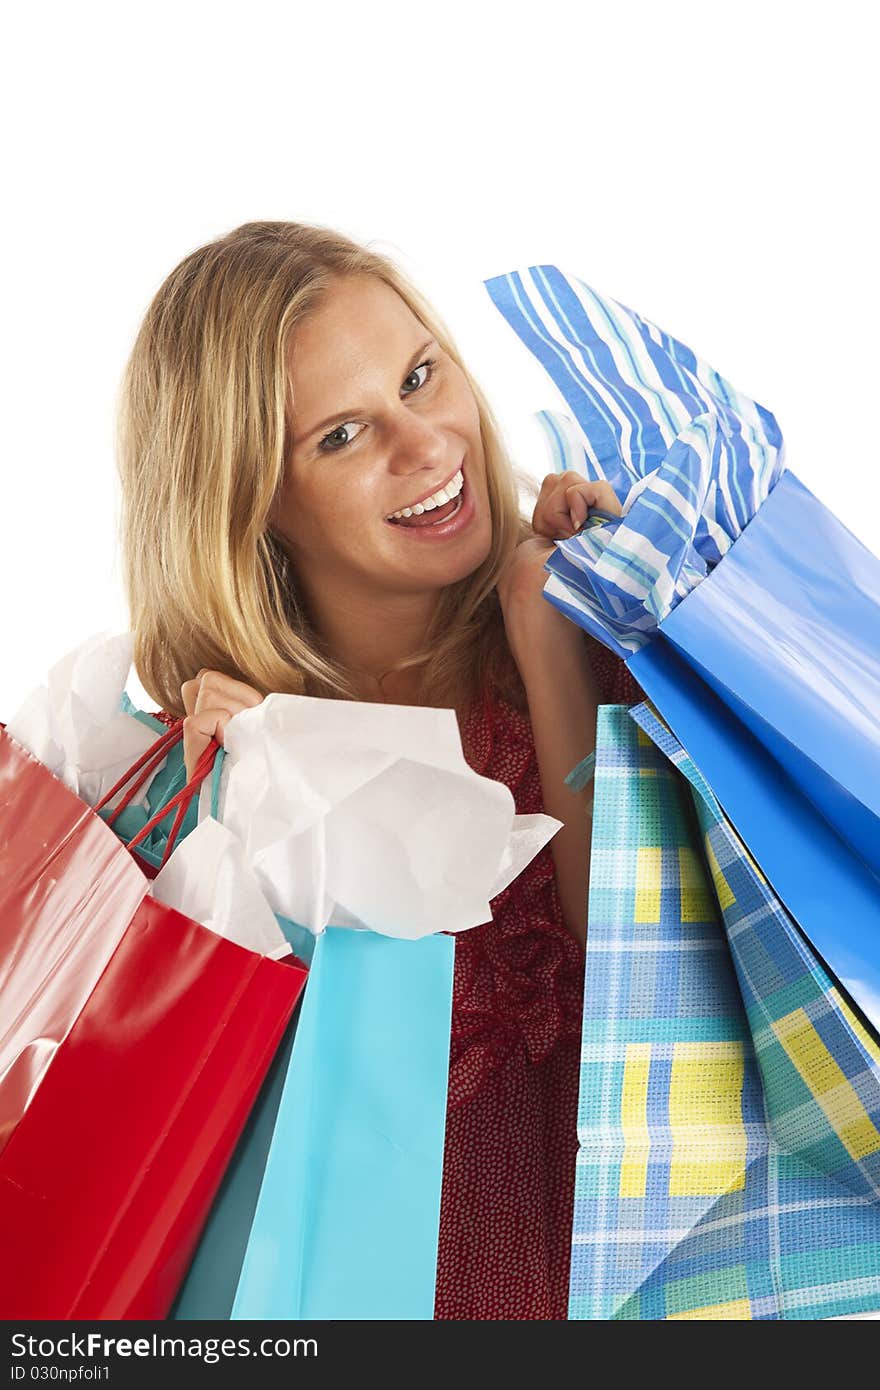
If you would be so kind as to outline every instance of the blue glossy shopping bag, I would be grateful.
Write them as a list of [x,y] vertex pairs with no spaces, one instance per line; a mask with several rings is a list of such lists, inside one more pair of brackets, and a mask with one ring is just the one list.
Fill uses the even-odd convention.
[[493,300],[525,344],[539,358],[575,415],[539,414],[556,465],[612,482],[624,515],[558,542],[547,563],[546,599],[620,655],[701,767],[734,825],[792,913],[869,1016],[880,1020],[880,703],[880,563],[784,465],[783,437],[772,414],[736,388],[685,345],[633,311],[553,266],[533,266],[486,282]]
[[[785,473],[724,559],[701,584],[660,623],[659,634],[715,692],[770,753],[798,787],[873,870],[880,874],[880,563],[792,473]],[[651,643],[629,658],[630,669],[646,689],[659,653]]]
[[364,931],[330,927],[318,937],[231,1318],[236,1319],[429,1319],[433,1318],[450,1036],[454,938],[443,934],[406,942]]
[[658,643],[642,673],[643,687],[705,777],[733,825],[786,906],[841,983],[876,1027],[880,1024],[880,879],[788,774],[764,744],[669,644]]

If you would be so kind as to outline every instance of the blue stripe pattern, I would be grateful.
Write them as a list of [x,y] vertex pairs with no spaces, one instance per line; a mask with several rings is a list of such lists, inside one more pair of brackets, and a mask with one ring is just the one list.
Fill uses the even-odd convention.
[[536,413],[557,471],[573,470],[594,481],[609,481],[625,511],[620,521],[558,542],[546,565],[550,574],[543,590],[549,601],[624,659],[651,639],[659,623],[717,564],[757,511],[783,471],[783,439],[774,416],[727,381],[691,349],[633,311],[548,264],[490,278],[484,282],[495,306],[552,378],[575,418],[545,410]]

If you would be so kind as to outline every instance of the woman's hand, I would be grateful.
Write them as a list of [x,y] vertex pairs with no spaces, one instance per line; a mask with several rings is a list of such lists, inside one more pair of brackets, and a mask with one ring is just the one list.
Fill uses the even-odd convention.
[[258,691],[244,683],[219,672],[202,668],[194,678],[182,684],[181,689],[186,715],[183,721],[184,759],[187,781],[191,780],[199,759],[214,737],[222,745],[226,726],[231,718],[242,710],[259,705],[264,698]]
[[547,578],[545,562],[553,552],[555,541],[572,537],[586,519],[590,508],[596,507],[617,515],[622,515],[622,508],[610,484],[606,482],[592,482],[573,471],[548,474],[543,480],[533,515],[532,526],[536,534],[518,545],[497,583],[497,590],[512,648],[518,639],[518,629],[525,621],[531,630],[535,621],[568,632],[578,632],[576,626],[543,598],[543,588]]
[[585,522],[591,508],[598,508],[622,516],[622,508],[609,482],[591,482],[572,470],[548,475],[543,480],[532,523],[535,532],[555,540],[570,538]]

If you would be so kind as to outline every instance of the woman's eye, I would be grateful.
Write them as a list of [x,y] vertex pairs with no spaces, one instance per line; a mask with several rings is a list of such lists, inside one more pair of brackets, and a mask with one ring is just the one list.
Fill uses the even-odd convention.
[[[318,446],[320,450],[330,452],[338,452],[353,440],[350,436],[340,440],[339,436],[349,431],[358,422],[344,422],[322,438]],[[408,374],[404,384],[412,379],[424,368],[428,370],[428,375],[417,383],[414,390],[404,394],[413,394],[423,386],[433,376],[436,363],[435,359],[426,359]],[[331,442],[335,438],[337,442],[335,444]]]
[[[435,363],[434,359],[427,359],[413,370],[405,380],[409,380],[424,368],[428,369],[428,376],[418,385],[423,385],[433,375]],[[413,394],[411,392],[407,394]]]
[[[347,432],[357,422],[347,422],[337,427],[332,431],[322,438],[319,444],[319,448],[326,451],[334,452],[351,442],[350,438],[339,440],[338,438],[343,432]],[[337,445],[330,444],[328,445],[327,441],[331,441],[337,439]]]

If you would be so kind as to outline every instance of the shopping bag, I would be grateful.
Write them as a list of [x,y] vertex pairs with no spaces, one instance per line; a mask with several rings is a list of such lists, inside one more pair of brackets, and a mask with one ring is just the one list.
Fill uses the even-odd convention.
[[669,644],[658,642],[645,675],[644,689],[694,759],[742,839],[787,908],[830,969],[874,1025],[880,1027],[880,879],[782,767],[763,744]]
[[329,927],[318,939],[232,1315],[233,1319],[431,1319],[433,1315],[448,1071],[454,938],[443,933],[408,942],[371,932]]
[[[660,625],[657,640],[630,657],[629,668],[689,751],[702,760],[716,795],[793,915],[809,930],[816,947],[870,1015],[880,1024],[880,951],[876,948],[880,915],[880,561],[870,554],[791,473],[785,475],[720,565]],[[711,751],[702,732],[707,708],[716,709]],[[765,753],[769,759],[760,787],[747,773]],[[842,864],[844,883],[835,884]]]
[[[880,874],[880,563],[792,473],[785,473],[744,532],[704,582],[660,624],[659,633],[769,751],[789,777],[870,867]],[[631,657],[630,668],[650,680],[650,646]]]
[[574,607],[580,624],[623,656],[648,640],[665,610],[685,596],[729,550],[783,474],[785,454],[781,432],[773,414],[741,391],[683,343],[631,309],[555,266],[540,264],[485,280],[487,292],[507,323],[545,369],[575,417],[545,410],[536,413],[554,464],[611,484],[624,508],[623,521],[597,536],[590,532],[557,543],[544,593],[553,602]]
[[[230,1316],[257,1201],[301,1007],[301,996],[283,1035],[218,1188],[185,1276],[167,1316],[173,1320],[227,1320]],[[139,836],[135,854],[148,876],[155,877],[167,855],[167,843],[171,828],[167,807],[187,782],[181,742],[169,747],[166,757],[147,782],[143,805],[126,805],[114,819],[113,830],[126,845]],[[306,929],[277,914],[276,918],[298,963],[309,965],[315,940]],[[210,775],[209,813],[216,819],[219,813],[219,787],[226,751],[220,747]],[[123,691],[120,708],[160,734],[168,726],[145,711],[137,709]],[[198,825],[198,806],[194,797],[180,825],[178,840],[183,840]],[[143,833],[149,822],[153,828]]]
[[626,659],[630,672],[701,766],[728,816],[793,916],[868,1015],[880,1023],[880,876],[880,563],[792,473],[784,470],[782,435],[772,414],[736,389],[690,349],[638,315],[554,267],[535,267],[486,283],[506,319],[546,368],[576,414],[574,420],[542,414],[556,458],[592,477],[607,477],[623,505],[623,517],[559,542],[547,563],[546,599]]
[[237,1145],[223,1177],[184,1279],[168,1315],[172,1320],[228,1320],[231,1314],[259,1196],[304,997],[302,996],[289,1022]]
[[[168,1315],[171,1320],[227,1320],[230,1316],[259,1193],[299,1016],[301,996],[283,1035],[218,1188],[184,1278]],[[112,828],[125,845],[139,837],[134,853],[148,877],[155,877],[167,857],[168,840],[172,828],[168,813],[169,803],[187,784],[181,742],[167,748],[165,760],[151,770],[142,805],[128,804],[115,814]],[[276,913],[276,918],[299,964],[309,965],[315,940],[305,928]],[[219,818],[219,788],[226,750],[219,747],[209,780],[209,814]],[[120,708],[159,734],[167,731],[167,724],[145,711],[137,709],[123,691]],[[181,842],[199,823],[199,808],[194,797],[180,825],[178,838]]]
[[[396,941],[371,932],[330,926],[315,940],[298,924],[280,915],[277,919],[293,947],[309,956],[311,969],[302,1004],[292,1018],[226,1172],[170,1315],[177,1320],[241,1317],[431,1317],[433,1311],[451,1015],[453,939],[441,934],[418,942]],[[178,780],[173,764],[152,781],[146,804],[162,806],[162,797]],[[218,816],[218,779],[213,779],[211,813]],[[153,854],[162,852],[159,830],[152,831]],[[138,825],[144,813],[137,807],[127,825]]]
[[[307,990],[286,1031],[219,1188],[170,1316],[176,1320],[285,1317],[433,1317],[451,1010],[453,939],[442,934],[417,942],[395,941],[372,932],[331,926],[316,939],[292,919],[276,918],[295,951],[308,956],[311,967]],[[161,808],[180,780],[174,757],[149,785],[146,806]],[[142,833],[144,810],[126,807],[115,824]],[[158,861],[166,851],[159,826],[149,834],[151,858]],[[219,816],[217,775],[212,776],[211,814]]]
[[[178,1320],[202,1317],[432,1318],[434,1301],[451,1015],[453,937],[436,929],[445,921],[459,930],[490,916],[489,902],[538,850],[558,823],[546,817],[516,817],[509,789],[478,777],[464,762],[454,711],[413,709],[407,721],[382,707],[272,695],[226,727],[226,759],[209,815],[240,828],[275,907],[298,901],[318,932],[300,1015],[287,1034],[222,1184],[172,1313]],[[303,924],[278,916],[289,941]],[[177,775],[165,768],[166,787]]]
[[[260,1258],[266,1225],[280,1238],[278,1298],[300,1297],[327,1318],[356,1306],[377,1317],[432,1316],[451,1012],[453,934],[487,920],[493,900],[547,842],[560,823],[544,815],[518,816],[508,787],[475,773],[465,760],[455,711],[270,694],[256,707],[237,714],[196,770],[198,809],[180,757],[180,721],[130,768],[137,778],[118,798],[124,778],[94,806],[154,880],[151,895],[243,941],[235,915],[248,920],[254,936],[324,962],[302,997],[311,1000],[303,1033],[289,1010],[283,1039],[245,1130],[235,1129],[222,1166],[227,1169],[197,1243],[190,1243],[185,1281],[176,1277],[174,1317],[228,1317],[245,1258],[249,1309],[262,1300]],[[124,692],[132,643],[130,635],[92,638],[50,671],[49,687],[35,691],[15,722],[75,787],[104,790],[107,760],[144,740],[139,724],[165,725],[133,707]],[[289,1202],[278,1200],[278,1173],[300,1172],[308,1240],[302,1244]],[[312,1075],[326,1078],[324,1093],[313,1098]],[[339,1272],[350,1268],[360,1288]]]
[[731,826],[703,775],[650,705],[599,708],[594,805],[570,1311],[571,1319],[805,1319],[860,1313],[880,1307],[880,1046],[784,908]]
[[[127,778],[122,778],[93,810],[0,727],[0,1010],[0,1222],[8,1254],[0,1273],[0,1307],[7,1318],[163,1318],[177,1292],[226,1165],[301,991],[306,970],[247,950],[150,896],[144,873],[98,812],[118,796]],[[192,782],[169,807],[181,822],[198,781],[211,765],[209,749]],[[153,764],[181,735],[180,727],[163,736],[131,772]]]

